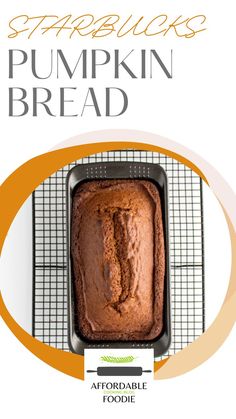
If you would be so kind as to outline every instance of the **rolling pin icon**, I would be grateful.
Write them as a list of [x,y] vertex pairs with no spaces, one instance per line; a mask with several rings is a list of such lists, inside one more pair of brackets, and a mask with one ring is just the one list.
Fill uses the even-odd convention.
[[87,370],[87,373],[97,373],[98,376],[140,376],[144,373],[150,373],[153,371],[149,370],[143,370],[142,367],[128,366],[130,367],[120,367],[122,366],[116,367],[112,367],[108,366],[106,367],[98,367],[97,370]]

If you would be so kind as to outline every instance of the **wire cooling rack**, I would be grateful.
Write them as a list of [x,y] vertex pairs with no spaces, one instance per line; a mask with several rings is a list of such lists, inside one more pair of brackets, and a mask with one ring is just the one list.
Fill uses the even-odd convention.
[[204,301],[204,266],[202,192],[202,185],[200,177],[190,169],[181,163],[167,156],[158,153],[143,151],[125,150],[99,153],[74,162],[61,169],[48,178],[33,193],[34,275],[33,298],[33,336],[51,346],[64,350],[69,352],[67,333],[67,267],[66,204],[66,177],[69,170],[77,164],[110,161],[131,161],[157,163],[161,165],[167,173],[169,184],[169,200],[171,263],[172,343],[167,355],[171,355],[179,351],[192,342],[203,333],[205,326],[204,316],[205,312]]

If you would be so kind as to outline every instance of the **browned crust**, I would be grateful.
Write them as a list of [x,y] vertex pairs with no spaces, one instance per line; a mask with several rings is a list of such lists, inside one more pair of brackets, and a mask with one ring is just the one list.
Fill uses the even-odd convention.
[[[165,264],[165,257],[164,238],[162,216],[161,204],[159,192],[157,188],[152,182],[144,180],[120,180],[107,180],[89,181],[79,186],[74,196],[72,206],[71,239],[71,250],[72,262],[75,290],[75,314],[76,330],[80,332],[86,339],[97,341],[149,341],[157,338],[161,333],[163,326],[163,312],[164,290]],[[136,332],[132,333],[102,332],[95,332],[91,330],[91,327],[85,316],[85,303],[84,299],[82,275],[83,270],[87,268],[81,265],[80,248],[77,238],[78,238],[79,228],[81,221],[81,214],[78,210],[86,194],[101,189],[106,188],[112,185],[117,185],[125,183],[135,183],[137,182],[144,186],[155,203],[154,224],[154,266],[153,279],[154,301],[153,311],[154,313],[154,321],[151,330],[146,334]]]

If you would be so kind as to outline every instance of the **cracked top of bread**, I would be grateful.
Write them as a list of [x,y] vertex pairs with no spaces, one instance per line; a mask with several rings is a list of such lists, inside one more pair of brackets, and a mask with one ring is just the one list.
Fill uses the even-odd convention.
[[85,339],[95,341],[149,341],[157,338],[163,327],[163,302],[165,267],[164,240],[160,197],[157,187],[149,180],[113,180],[95,180],[86,182],[79,185],[73,196],[71,230],[71,252],[75,297],[75,315],[76,329]]

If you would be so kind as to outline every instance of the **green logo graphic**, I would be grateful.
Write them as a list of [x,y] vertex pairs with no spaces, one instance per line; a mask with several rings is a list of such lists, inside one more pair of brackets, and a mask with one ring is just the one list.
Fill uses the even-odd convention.
[[102,356],[101,355],[100,360],[105,362],[121,364],[122,363],[130,363],[132,362],[137,358],[135,357],[131,355],[132,356],[120,357],[106,356]]

